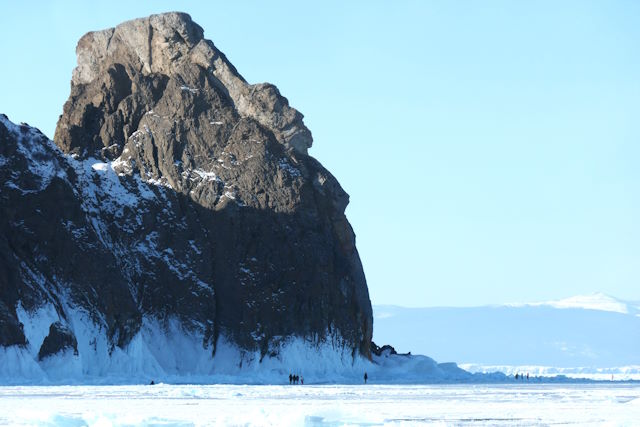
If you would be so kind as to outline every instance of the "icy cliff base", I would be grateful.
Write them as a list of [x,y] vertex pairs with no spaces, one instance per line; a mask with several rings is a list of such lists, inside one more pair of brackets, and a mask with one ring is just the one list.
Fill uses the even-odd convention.
[[[259,351],[253,353],[242,350],[223,337],[218,339],[215,355],[211,346],[203,345],[203,334],[184,330],[178,321],[160,322],[154,319],[144,319],[142,328],[124,349],[110,345],[104,328],[97,325],[82,311],[66,307],[67,319],[61,319],[51,305],[45,305],[31,314],[19,306],[17,311],[28,341],[28,346],[0,347],[0,384],[147,384],[151,381],[173,383],[288,384],[288,375],[292,373],[302,376],[307,384],[318,383],[362,383],[365,371],[372,383],[428,383],[470,381],[493,378],[504,380],[504,376],[473,375],[450,363],[440,364],[425,356],[393,355],[386,352],[370,361],[358,355],[354,357],[351,350],[338,339],[323,339],[319,344],[300,338],[286,340],[262,358]],[[38,352],[53,322],[66,322],[77,338],[77,351],[70,348],[40,360]]]

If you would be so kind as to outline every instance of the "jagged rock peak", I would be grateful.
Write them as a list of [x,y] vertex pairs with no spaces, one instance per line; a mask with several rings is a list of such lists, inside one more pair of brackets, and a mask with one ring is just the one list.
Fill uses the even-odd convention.
[[203,29],[192,21],[188,14],[176,12],[171,12],[133,20],[127,21],[114,28],[86,33],[79,41],[76,51],[78,58],[78,67],[73,71],[72,84],[87,84],[98,78],[105,66],[115,61],[125,60],[140,67],[139,71],[145,74],[158,73],[169,75],[173,74],[172,66],[177,64],[179,58],[188,56],[189,52],[203,39]]
[[[216,91],[226,101],[231,104],[235,113],[241,117],[252,119],[272,133],[279,143],[305,154],[312,143],[311,133],[304,124],[302,114],[288,105],[287,99],[281,96],[277,88],[270,84],[248,84],[221,52],[208,40],[203,38],[203,29],[185,13],[171,12],[125,22],[113,28],[88,33],[80,39],[76,50],[78,62],[71,81],[71,95],[60,118],[54,140],[65,151],[88,157],[101,150],[104,157],[119,156],[126,141],[137,129],[142,115],[150,111],[165,98],[176,98],[175,91],[186,91],[193,95],[194,109],[174,112],[176,120],[185,116],[202,118],[202,110],[211,110],[212,100],[204,92]],[[221,120],[210,120],[217,124]]]

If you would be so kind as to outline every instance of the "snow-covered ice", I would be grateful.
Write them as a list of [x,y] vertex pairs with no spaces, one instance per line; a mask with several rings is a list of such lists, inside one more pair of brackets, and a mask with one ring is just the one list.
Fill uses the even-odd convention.
[[636,385],[442,385],[435,386],[361,385],[289,386],[210,385],[206,386],[160,384],[153,386],[98,386],[0,387],[0,424],[19,425],[64,425],[73,426],[96,425],[279,425],[337,426],[342,425],[537,425],[563,424],[582,425],[635,425],[640,419],[640,387]]

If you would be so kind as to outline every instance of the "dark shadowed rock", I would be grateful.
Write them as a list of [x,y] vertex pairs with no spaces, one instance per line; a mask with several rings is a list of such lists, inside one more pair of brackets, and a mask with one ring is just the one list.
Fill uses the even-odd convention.
[[4,302],[0,301],[0,346],[8,346],[17,345],[24,346],[26,343],[26,339],[19,323],[17,320],[13,310],[9,309]]
[[372,340],[371,345],[371,352],[372,354],[377,356],[381,356],[384,354],[392,355],[396,355],[398,354],[394,347],[390,345],[384,345],[380,347],[377,345]]
[[387,357],[391,355],[404,356],[411,356],[411,352],[403,353],[398,353],[393,346],[386,344],[380,347],[375,342],[371,341],[370,350],[371,348],[371,354],[380,357]]
[[169,13],[123,23],[115,28],[88,33],[77,43],[78,65],[72,74],[71,93],[55,131],[55,147],[35,128],[15,126],[3,117],[0,128],[0,345],[25,343],[25,337],[17,319],[16,304],[32,311],[46,302],[54,306],[63,324],[70,307],[80,308],[106,329],[112,346],[126,347],[147,318],[166,322],[177,317],[185,329],[202,332],[204,344],[214,347],[221,335],[245,349],[266,352],[287,337],[298,336],[315,343],[330,339],[369,357],[372,331],[372,313],[365,278],[355,244],[355,235],[344,214],[349,198],[335,178],[306,152],[313,140],[301,117],[272,84],[248,84],[187,14]]
[[49,333],[45,338],[41,346],[37,357],[42,360],[49,356],[56,354],[67,349],[73,349],[75,354],[78,354],[77,343],[76,337],[70,329],[59,322],[52,323],[49,329]]

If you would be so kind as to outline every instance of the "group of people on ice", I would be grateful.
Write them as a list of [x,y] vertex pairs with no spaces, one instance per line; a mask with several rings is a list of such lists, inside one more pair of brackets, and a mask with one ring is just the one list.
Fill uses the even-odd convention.
[[[289,383],[290,385],[297,384],[304,385],[304,377],[289,373]],[[366,385],[368,378],[368,376],[366,372],[364,374],[364,382]]]
[[304,378],[301,376],[300,376],[293,374],[289,374],[289,381],[290,385],[293,384],[299,384],[304,385]]
[[[524,380],[525,378],[525,374],[519,373],[521,374],[516,373],[515,375],[515,379],[517,380],[519,379]],[[529,373],[526,373],[526,379],[528,382],[529,378]]]

